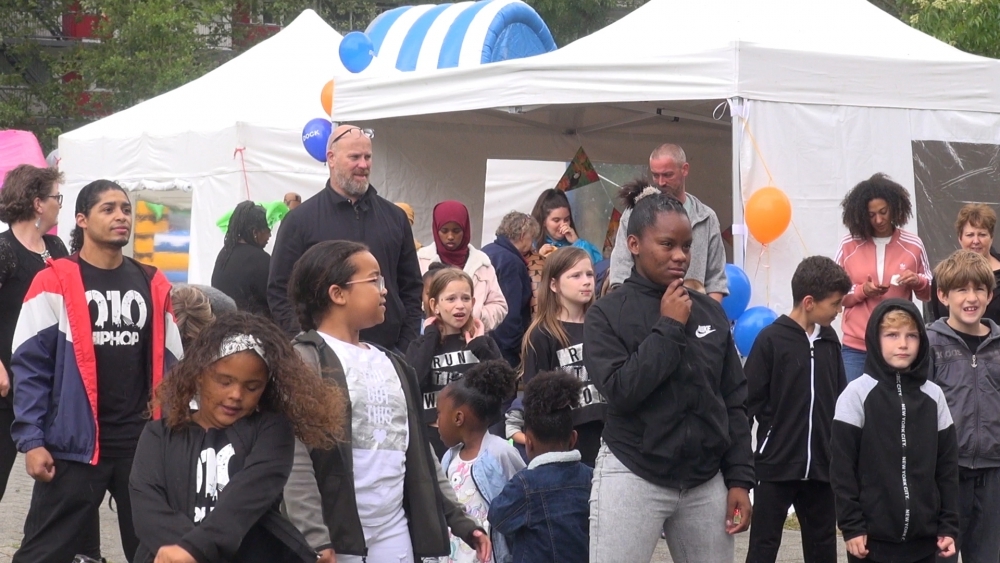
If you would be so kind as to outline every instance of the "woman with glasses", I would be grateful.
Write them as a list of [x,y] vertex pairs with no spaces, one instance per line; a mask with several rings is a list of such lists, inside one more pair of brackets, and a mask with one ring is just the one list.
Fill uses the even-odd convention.
[[294,339],[294,347],[304,360],[343,390],[349,401],[344,440],[331,449],[310,451],[300,442],[296,442],[295,461],[284,492],[285,513],[320,555],[319,562],[358,563],[362,561],[412,563],[424,558],[449,555],[449,529],[479,551],[483,561],[490,552],[490,542],[483,529],[465,515],[452,490],[428,444],[425,427],[421,420],[421,394],[415,373],[400,356],[362,338],[363,331],[384,321],[386,313],[387,290],[379,262],[364,244],[345,241],[325,241],[310,247],[295,264],[290,280],[290,295],[304,332]]
[[3,495],[17,452],[9,432],[13,417],[10,368],[14,331],[24,298],[36,273],[45,267],[46,260],[64,257],[69,253],[58,236],[45,234],[56,225],[63,196],[58,192],[62,176],[56,169],[21,165],[8,172],[0,192],[0,221],[8,224],[10,229],[0,234],[0,397],[0,500]]

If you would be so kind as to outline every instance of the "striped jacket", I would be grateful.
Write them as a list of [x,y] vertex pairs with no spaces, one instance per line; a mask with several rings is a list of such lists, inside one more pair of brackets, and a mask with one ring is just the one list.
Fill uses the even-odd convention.
[[[852,291],[843,298],[844,310],[842,324],[844,346],[857,350],[866,350],[865,339],[866,324],[873,310],[879,303],[892,298],[912,299],[913,294],[922,301],[927,301],[931,298],[930,289],[932,272],[924,245],[917,235],[897,228],[886,245],[882,280],[878,280],[876,244],[870,239],[856,239],[846,235],[834,260],[845,269],[853,284]],[[915,288],[891,285],[892,277],[906,270],[916,273],[921,280]],[[881,297],[867,298],[862,289],[869,277],[877,284],[889,286],[889,290]]]
[[[98,401],[97,369],[90,314],[78,261],[78,253],[70,257],[48,262],[48,267],[37,274],[28,291],[15,331],[11,364],[15,389],[14,402],[15,419],[10,433],[21,453],[44,445],[54,458],[96,465],[99,460],[97,405]],[[171,286],[162,272],[150,266],[137,263],[149,280],[152,303],[152,319],[163,319],[152,323],[152,388],[156,387],[164,375],[182,355],[180,335],[175,322],[169,296]]]

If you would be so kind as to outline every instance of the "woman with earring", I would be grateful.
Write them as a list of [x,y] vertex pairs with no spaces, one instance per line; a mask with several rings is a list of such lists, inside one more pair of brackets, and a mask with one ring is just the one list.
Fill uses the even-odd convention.
[[265,209],[252,201],[244,201],[237,205],[231,216],[224,241],[224,245],[217,258],[211,281],[212,287],[221,290],[235,301],[238,310],[271,318],[266,295],[270,261],[270,256],[264,249],[270,238],[271,234]]
[[24,298],[36,273],[44,268],[47,260],[65,257],[69,254],[64,244],[57,236],[45,234],[56,225],[63,197],[58,190],[63,175],[53,168],[39,168],[29,165],[21,165],[8,172],[0,192],[0,220],[9,226],[9,230],[0,234],[0,499],[2,499],[17,452],[9,431],[14,418],[11,388],[10,364],[14,332]]

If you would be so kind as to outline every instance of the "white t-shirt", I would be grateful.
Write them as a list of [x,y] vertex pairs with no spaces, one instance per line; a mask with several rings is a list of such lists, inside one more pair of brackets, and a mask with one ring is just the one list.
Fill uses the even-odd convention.
[[[472,469],[478,458],[468,461],[462,460],[459,455],[454,455],[446,472],[454,489],[458,500],[464,507],[466,514],[487,531],[489,530],[489,523],[487,519],[489,506],[476,487],[472,474]],[[449,557],[441,558],[439,563],[479,563],[476,552],[461,539],[449,533],[450,537],[451,552]]]
[[399,378],[389,358],[381,351],[374,347],[363,348],[320,333],[341,361],[345,374],[352,408],[352,444],[355,492],[360,520],[364,527],[379,527],[390,521],[402,510],[405,464],[405,456],[409,439],[406,401]]
[[890,237],[874,237],[873,239],[876,249],[877,271],[877,279],[873,280],[876,285],[882,285],[883,274],[884,272],[885,254],[886,248],[891,239],[891,235]]

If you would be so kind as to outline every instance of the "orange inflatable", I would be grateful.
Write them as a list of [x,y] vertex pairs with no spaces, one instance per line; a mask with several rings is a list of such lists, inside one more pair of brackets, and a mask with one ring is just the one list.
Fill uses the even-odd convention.
[[327,115],[332,116],[333,106],[334,85],[334,81],[331,80],[325,84],[321,92],[321,103]]
[[792,210],[790,200],[778,187],[768,186],[755,191],[745,205],[745,221],[748,229],[755,239],[765,245],[771,243],[782,235],[790,223]]

